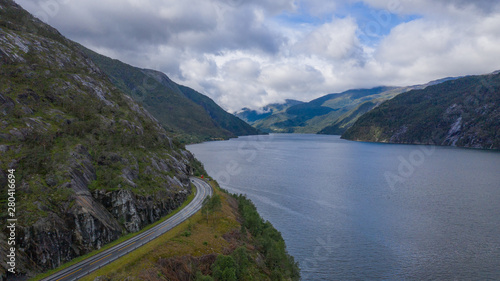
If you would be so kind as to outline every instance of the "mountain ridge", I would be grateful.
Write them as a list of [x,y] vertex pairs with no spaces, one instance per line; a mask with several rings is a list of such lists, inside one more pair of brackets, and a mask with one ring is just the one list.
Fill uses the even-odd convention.
[[[111,78],[82,50],[80,45],[67,39],[56,30],[32,16],[11,0],[0,0],[0,186],[7,186],[11,178],[6,172],[12,169],[16,180],[16,260],[15,275],[7,271],[7,243],[0,243],[0,280],[25,280],[90,252],[124,235],[138,231],[181,206],[193,191],[188,177],[206,175],[203,165],[173,136],[176,132],[167,132],[164,125],[112,82]],[[250,201],[243,198],[231,199],[225,194],[220,207],[232,216],[230,228],[226,226],[223,231],[216,231],[210,226],[212,238],[208,241],[229,246],[216,251],[201,240],[197,241],[204,252],[212,251],[198,259],[199,248],[193,247],[184,256],[169,255],[169,261],[176,264],[171,269],[162,257],[155,261],[147,260],[149,269],[136,272],[139,277],[159,268],[168,276],[193,279],[200,277],[190,261],[198,261],[204,277],[209,278],[228,272],[252,280],[270,280],[274,279],[297,280],[301,277],[298,266],[287,252],[282,236],[272,225],[261,218]],[[197,92],[183,92],[176,96],[186,100],[185,94],[199,100],[202,105],[190,104],[199,110],[214,110],[213,117],[218,114],[216,105]],[[177,235],[174,242],[181,237],[188,237],[195,228],[203,229],[204,215],[195,223],[184,221],[188,227],[187,234]],[[5,227],[0,233],[0,241],[6,241],[10,234]],[[0,203],[7,207],[7,192],[1,192]],[[5,222],[8,217],[7,210],[3,207],[0,217]],[[169,252],[172,241],[164,241],[163,250]],[[235,261],[230,268],[221,262],[229,259]],[[109,280],[109,276],[98,276],[98,280]],[[157,81],[152,77],[143,75],[150,81]],[[151,274],[159,279],[158,271]],[[271,246],[271,252],[262,245]],[[207,233],[198,233],[202,238]],[[245,223],[247,217],[252,224]],[[242,129],[236,125],[233,129]]]
[[154,70],[138,68],[114,59],[107,57],[81,46],[82,50],[108,75],[116,86],[145,107],[169,131],[187,143],[218,139],[226,139],[238,136],[260,134],[257,130],[225,111],[209,98],[188,87],[175,83],[164,73]]
[[383,103],[373,110],[360,117],[356,123],[341,136],[350,140],[396,143],[425,144],[491,149],[500,149],[500,75],[497,71],[486,75],[465,76],[461,78],[450,80],[418,90],[413,90],[399,95],[394,98]]
[[[180,206],[191,192],[189,177],[200,165],[182,145],[170,136],[150,113],[116,88],[90,58],[80,50],[78,45],[62,36],[58,31],[35,18],[11,0],[0,0],[0,155],[0,185],[7,186],[7,169],[14,169],[16,180],[16,249],[16,273],[27,277],[57,267],[63,263],[101,247],[125,234],[137,231]],[[0,274],[2,280],[6,278],[6,263],[1,263]],[[8,205],[5,191],[0,196],[1,204]],[[0,234],[0,240],[5,241],[8,235],[4,229]],[[6,258],[6,244],[2,243],[0,251]],[[3,207],[0,217],[5,220],[7,210]]]
[[[274,112],[261,114],[256,120],[251,121],[240,113],[236,114],[256,128],[264,132],[285,133],[311,133],[340,135],[346,131],[361,116],[379,105],[384,101],[392,98],[402,93],[412,90],[425,88],[429,86],[460,78],[461,77],[447,77],[440,79],[431,81],[425,84],[400,87],[386,86],[380,86],[372,88],[358,89],[353,89],[338,93],[333,93],[325,95],[310,101],[287,107],[285,111]],[[248,109],[243,111],[245,115],[253,112]]]

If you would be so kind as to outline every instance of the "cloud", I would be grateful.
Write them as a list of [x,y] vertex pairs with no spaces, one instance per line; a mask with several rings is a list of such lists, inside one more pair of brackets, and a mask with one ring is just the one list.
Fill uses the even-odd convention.
[[259,77],[261,73],[261,66],[258,62],[253,60],[249,58],[242,58],[238,59],[229,61],[222,66],[222,72],[223,70],[226,77],[231,77],[236,80],[249,81],[253,81]]
[[346,18],[344,19],[335,19],[316,28],[305,36],[292,47],[297,51],[303,54],[318,56],[333,60],[349,59],[358,50],[359,42],[356,33],[358,27],[353,18]]
[[453,11],[463,11],[465,10],[472,11],[471,16],[477,16],[478,14],[484,14],[497,13],[499,6],[499,2],[495,0],[477,0],[473,1],[465,0],[421,0],[417,1],[413,0],[364,0],[364,2],[375,8],[390,11],[391,13],[402,14],[418,14],[437,17],[446,17],[455,12]]
[[235,111],[243,107],[257,107],[291,98],[307,101],[329,93],[343,91],[351,88],[372,87],[382,85],[407,85],[421,83],[448,76],[486,73],[500,68],[500,2],[483,0],[474,1],[458,0],[364,0],[362,4],[356,0],[278,0],[274,1],[258,0],[98,0],[75,1],[63,0],[15,0],[38,17],[59,29],[66,36],[94,50],[133,65],[163,71],[174,80],[208,95],[227,110]]
[[265,85],[277,93],[287,93],[290,95],[299,92],[299,93],[310,92],[312,87],[311,85],[320,84],[324,83],[324,78],[319,70],[310,65],[304,64],[298,64],[295,62],[277,65],[271,65],[264,68],[259,80]]
[[422,19],[403,24],[393,29],[390,35],[382,41],[374,57],[378,63],[389,62],[389,67],[395,69],[390,73],[396,73],[394,77],[398,77],[402,83],[423,82],[439,77],[464,75],[468,74],[488,72],[500,68],[500,50],[496,47],[500,42],[500,34],[494,26],[500,26],[500,15],[495,14],[470,22],[457,22],[451,23],[446,20],[440,20],[434,21]]

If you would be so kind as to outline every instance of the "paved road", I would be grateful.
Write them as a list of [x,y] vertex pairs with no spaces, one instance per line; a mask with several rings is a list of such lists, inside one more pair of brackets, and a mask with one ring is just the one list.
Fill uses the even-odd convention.
[[212,195],[212,189],[209,184],[195,177],[191,177],[191,180],[196,187],[197,191],[195,198],[182,210],[167,220],[148,230],[103,252],[78,263],[70,267],[56,273],[42,280],[43,281],[63,281],[76,280],[110,263],[147,243],[165,233],[190,217],[201,209],[203,201],[206,197]]

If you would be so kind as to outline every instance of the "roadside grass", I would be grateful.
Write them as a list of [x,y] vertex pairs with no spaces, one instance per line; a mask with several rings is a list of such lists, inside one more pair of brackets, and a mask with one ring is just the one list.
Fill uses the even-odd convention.
[[131,276],[140,276],[141,273],[148,269],[157,268],[157,261],[162,258],[166,259],[175,257],[188,256],[198,257],[210,254],[223,254],[224,249],[231,247],[230,243],[223,238],[223,235],[241,227],[237,220],[238,215],[232,198],[222,192],[216,187],[213,191],[221,196],[222,206],[221,210],[215,213],[215,216],[210,215],[207,223],[207,216],[202,215],[200,211],[168,232],[138,249],[130,253],[81,279],[85,281],[91,281],[100,276],[105,276],[114,280],[124,280]]
[[71,266],[79,262],[96,255],[112,247],[125,241],[142,233],[163,222],[171,217],[176,214],[189,204],[194,198],[196,194],[196,188],[192,183],[191,185],[192,191],[184,203],[178,208],[171,213],[154,223],[147,226],[143,229],[137,232],[127,234],[110,243],[107,244],[100,249],[91,252],[85,255],[76,258],[62,265],[57,268],[35,276],[28,280],[33,281],[37,281],[47,277]]

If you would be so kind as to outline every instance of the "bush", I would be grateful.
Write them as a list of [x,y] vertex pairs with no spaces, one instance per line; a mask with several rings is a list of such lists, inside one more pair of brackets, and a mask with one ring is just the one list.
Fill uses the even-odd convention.
[[[238,208],[243,220],[242,229],[247,229],[252,235],[256,241],[260,252],[264,255],[266,266],[273,272],[272,276],[272,280],[279,280],[283,279],[300,280],[300,270],[293,257],[287,253],[285,243],[280,232],[273,227],[271,223],[262,219],[258,213],[254,204],[243,195],[239,195],[235,197],[238,201]],[[244,263],[245,257],[243,250],[239,249],[235,253],[235,258],[241,266],[242,262]]]
[[222,281],[234,281],[238,280],[237,277],[236,273],[238,269],[235,261],[232,256],[219,255],[216,260],[214,264],[212,266],[213,276],[215,280]]

